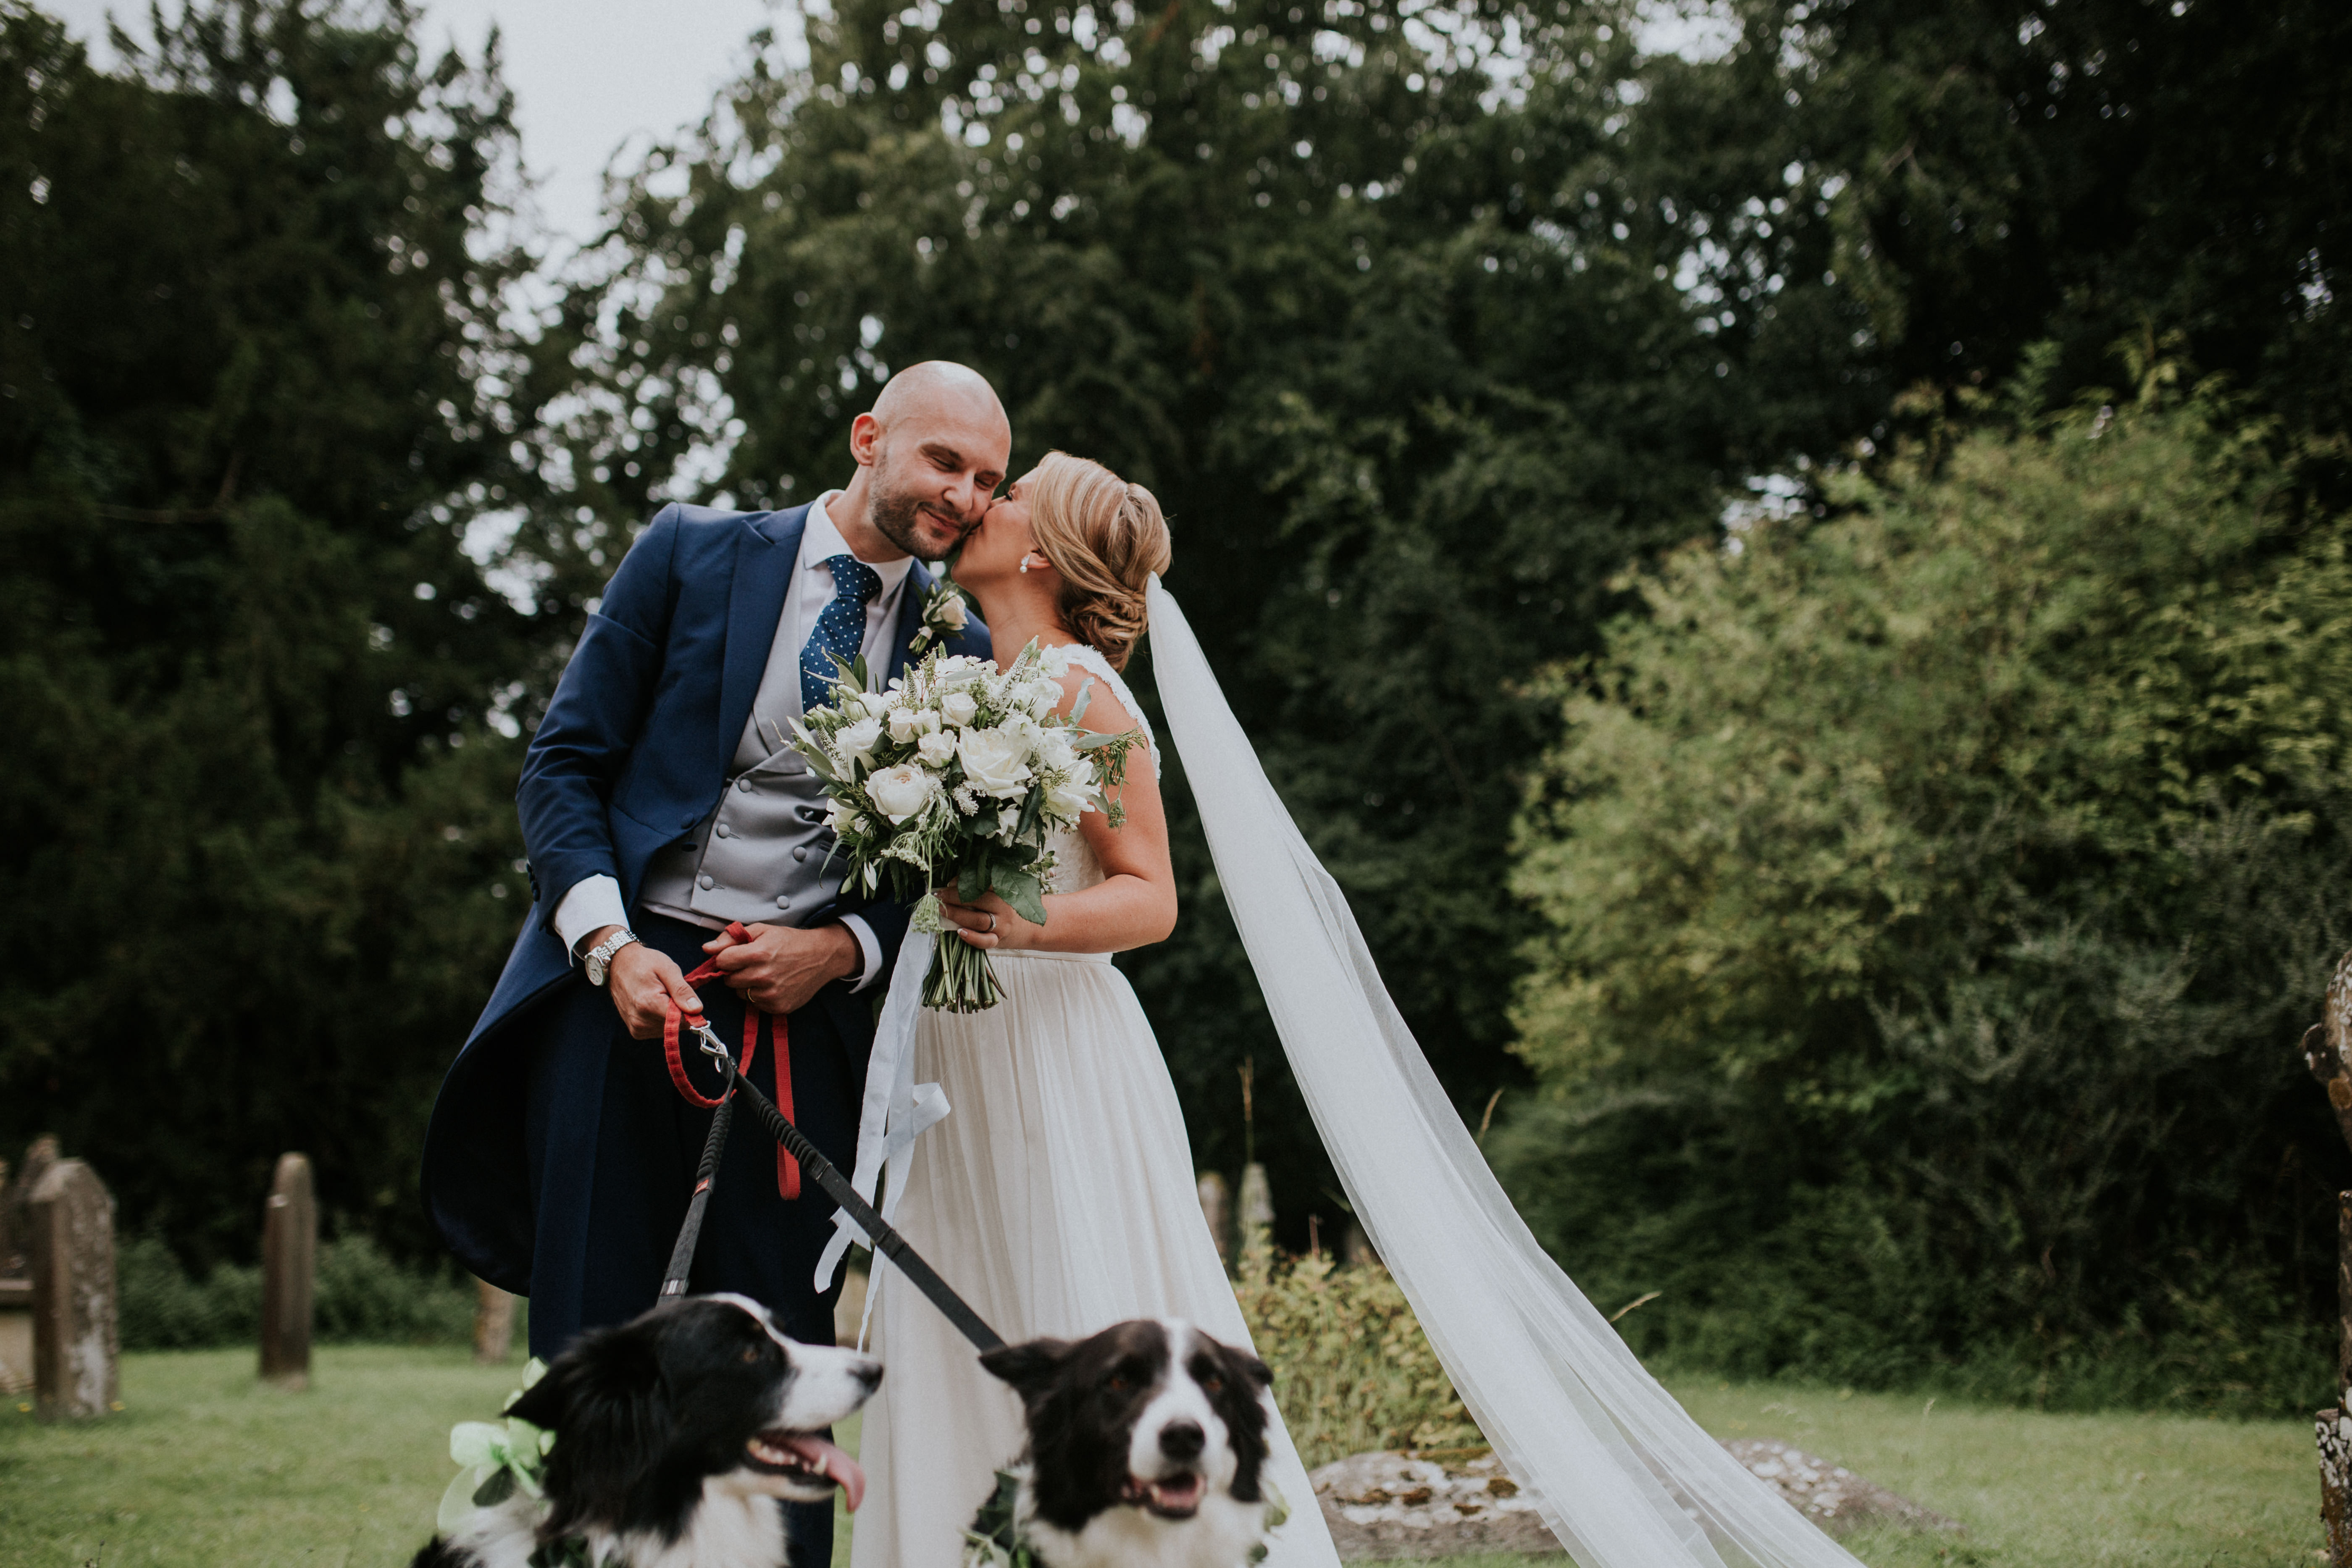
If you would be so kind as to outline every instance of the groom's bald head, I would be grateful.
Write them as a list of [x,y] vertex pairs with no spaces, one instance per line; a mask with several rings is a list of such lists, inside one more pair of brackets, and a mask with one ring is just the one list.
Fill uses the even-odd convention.
[[[950,362],[931,361],[905,368],[886,384],[869,413],[858,416],[852,428],[852,449],[860,469],[845,497],[850,521],[835,520],[862,559],[877,559],[869,546],[934,561],[945,555],[981,518],[1011,458],[1009,419],[992,387],[978,372]],[[854,531],[860,526],[872,531],[863,539]]]
[[1010,422],[992,387],[978,372],[954,362],[929,361],[906,368],[891,378],[873,405],[872,416],[887,429],[910,419],[951,418],[990,426],[1000,435],[1009,461]]

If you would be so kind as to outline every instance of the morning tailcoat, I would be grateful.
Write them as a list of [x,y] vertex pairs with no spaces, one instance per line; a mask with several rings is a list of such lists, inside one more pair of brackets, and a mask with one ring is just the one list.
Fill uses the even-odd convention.
[[[551,926],[554,905],[585,877],[614,877],[642,931],[665,924],[635,905],[650,858],[688,839],[716,805],[776,637],[808,508],[747,514],[672,504],[657,514],[629,552],[591,616],[524,762],[518,799],[534,903],[488,1002],[443,1083],[427,1133],[421,1187],[428,1213],[459,1261],[483,1279],[532,1300],[534,1346],[542,1322],[584,1327],[612,1318],[619,1303],[598,1300],[597,1258],[612,1256],[614,1185],[667,1184],[667,1168],[612,1144],[646,1123],[649,1110],[607,1103],[615,1091],[655,1097],[669,1092],[658,1071],[660,1042],[625,1042],[607,997],[592,990]],[[791,1019],[798,1121],[821,1148],[854,1149],[856,1110],[880,985],[856,994],[845,981],[829,985]],[[834,1205],[812,1184],[790,1205],[783,1273],[809,1279]],[[885,679],[904,669],[933,579],[918,563],[899,597]],[[855,910],[872,928],[887,963],[896,954],[908,918],[903,905],[844,900],[812,915],[812,925]],[[723,1038],[740,1050],[733,998],[714,982],[698,986]],[[688,1194],[625,1194],[650,1205],[625,1224],[672,1227]],[[753,1121],[737,1118],[729,1160],[765,1138]],[[986,658],[986,631],[975,621],[948,648]],[[682,926],[654,944],[694,956]],[[688,1116],[675,1137],[691,1143],[696,1121]],[[669,1242],[630,1237],[623,1252]],[[751,1079],[768,1088],[764,1061]]]

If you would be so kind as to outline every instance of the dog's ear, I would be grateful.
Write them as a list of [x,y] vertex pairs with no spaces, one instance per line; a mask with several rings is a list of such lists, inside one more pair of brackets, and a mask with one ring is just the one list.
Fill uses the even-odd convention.
[[979,1359],[983,1369],[1010,1385],[1028,1402],[1048,1390],[1066,1363],[1075,1345],[1069,1341],[1046,1338],[1018,1344],[1003,1346],[982,1353]]
[[671,1433],[670,1400],[655,1339],[641,1323],[587,1333],[553,1363],[547,1374],[509,1408],[509,1413],[558,1433],[549,1463],[548,1488],[553,1509],[542,1530],[549,1539],[574,1532],[586,1524],[614,1522],[598,1515],[625,1499],[644,1472],[660,1462]]
[[516,1417],[547,1430],[560,1428],[568,1402],[567,1394],[570,1380],[548,1370],[530,1387],[520,1392],[506,1407],[503,1414]]

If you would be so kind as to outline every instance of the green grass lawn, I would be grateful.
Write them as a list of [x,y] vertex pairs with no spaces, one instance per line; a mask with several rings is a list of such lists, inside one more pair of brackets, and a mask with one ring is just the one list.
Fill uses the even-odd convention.
[[[478,1368],[459,1349],[322,1348],[310,1393],[289,1395],[258,1386],[250,1352],[138,1354],[125,1358],[122,1413],[88,1426],[41,1427],[13,1401],[0,1410],[0,1568],[264,1568],[276,1564],[399,1565],[425,1540],[451,1468],[445,1445],[452,1423],[491,1415],[517,1380],[515,1368]],[[2159,1568],[2309,1568],[2320,1542],[2309,1428],[2295,1422],[2230,1423],[2141,1415],[2050,1415],[1875,1395],[1681,1379],[1671,1384],[1693,1413],[1717,1436],[1783,1436],[1966,1522],[1964,1538],[1886,1534],[1849,1542],[1874,1568],[2074,1568],[2103,1563]]]

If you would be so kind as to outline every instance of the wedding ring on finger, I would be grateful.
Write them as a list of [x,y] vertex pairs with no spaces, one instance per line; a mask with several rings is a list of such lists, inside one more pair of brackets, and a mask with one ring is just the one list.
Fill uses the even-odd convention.
[[995,912],[989,911],[989,924],[986,930],[987,933],[994,933],[996,930],[998,918]]

